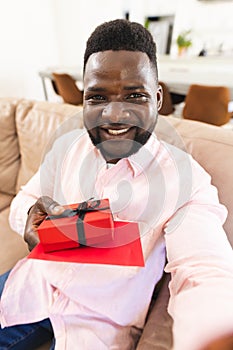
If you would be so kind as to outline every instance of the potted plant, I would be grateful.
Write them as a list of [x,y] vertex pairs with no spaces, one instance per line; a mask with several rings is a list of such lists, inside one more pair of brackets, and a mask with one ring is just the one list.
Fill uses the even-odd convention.
[[178,48],[178,52],[179,56],[183,54],[187,51],[188,48],[192,45],[192,41],[190,37],[191,30],[188,30],[181,32],[178,36],[176,40],[176,41]]

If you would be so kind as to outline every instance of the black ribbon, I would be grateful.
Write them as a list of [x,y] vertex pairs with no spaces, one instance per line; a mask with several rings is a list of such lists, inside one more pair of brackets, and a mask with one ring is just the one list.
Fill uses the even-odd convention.
[[54,215],[48,216],[47,215],[46,220],[51,220],[71,217],[78,216],[78,218],[76,224],[77,231],[78,237],[78,243],[82,245],[86,245],[86,240],[84,226],[84,220],[86,213],[109,209],[109,207],[105,207],[99,208],[100,202],[102,201],[98,200],[91,200],[92,198],[87,201],[81,202],[76,209],[66,209],[63,213],[59,215]]

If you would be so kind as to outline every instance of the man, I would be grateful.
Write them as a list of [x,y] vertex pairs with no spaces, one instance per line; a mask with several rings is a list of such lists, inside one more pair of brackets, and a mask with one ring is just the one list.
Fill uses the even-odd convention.
[[1,300],[1,324],[4,328],[0,332],[0,343],[3,349],[29,349],[32,343],[41,339],[45,340],[54,333],[56,349],[135,349],[144,324],[154,287],[163,274],[166,258],[168,262],[165,269],[172,274],[170,289],[171,294],[169,311],[174,321],[174,350],[198,350],[214,338],[232,330],[232,296],[233,282],[232,251],[222,227],[227,211],[219,202],[216,189],[211,185],[209,175],[186,153],[157,140],[153,132],[156,125],[158,111],[162,102],[162,91],[158,83],[155,45],[151,35],[143,26],[124,20],[115,20],[97,27],[88,40],[84,58],[84,104],[83,114],[86,131],[74,131],[58,139],[44,161],[38,172],[20,192],[12,203],[10,221],[13,228],[23,235],[31,250],[38,242],[37,228],[47,214],[60,214],[65,210],[61,205],[85,201],[90,197],[109,198],[112,212],[115,220],[139,222],[142,249],[145,262],[145,267],[95,264],[66,263],[24,259],[18,263],[8,276],[2,276],[2,280],[7,280]]

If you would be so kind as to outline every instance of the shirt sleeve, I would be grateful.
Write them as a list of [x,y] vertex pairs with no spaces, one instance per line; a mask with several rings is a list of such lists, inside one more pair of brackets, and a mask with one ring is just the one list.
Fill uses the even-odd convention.
[[26,185],[22,186],[20,190],[16,196],[13,200],[11,204],[10,210],[9,221],[11,228],[18,233],[23,236],[26,222],[27,218],[27,213],[29,209],[36,201],[39,197],[44,196],[48,196],[54,199],[54,189],[55,183],[60,182],[60,171],[63,160],[68,148],[71,143],[75,140],[76,135],[75,131],[64,135],[59,138],[55,141],[53,146],[51,150],[46,155],[43,162],[34,176],[30,179]]
[[173,329],[174,345],[173,350],[200,350],[203,346],[213,339],[233,331],[233,252],[225,232],[222,227],[227,214],[226,208],[219,203],[217,191],[211,184],[210,176],[198,165],[194,165],[194,173],[195,183],[189,201],[177,211],[175,215],[170,219],[165,228],[165,236],[168,262],[164,270],[171,273],[171,281],[169,286],[171,298],[169,302],[168,311],[174,320]]
[[52,198],[53,195],[54,171],[55,168],[50,164],[53,163],[53,151],[46,157],[44,162],[34,176],[30,179],[26,185],[22,186],[20,190],[16,196],[12,201],[10,209],[9,220],[10,225],[13,230],[23,236],[29,208],[34,205],[38,198],[44,195],[48,196]]

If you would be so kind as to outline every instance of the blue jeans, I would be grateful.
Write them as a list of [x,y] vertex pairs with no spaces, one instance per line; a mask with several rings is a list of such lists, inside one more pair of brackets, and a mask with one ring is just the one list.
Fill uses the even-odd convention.
[[[2,329],[0,327],[0,350],[32,350],[49,341],[50,340],[54,340],[50,350],[53,350],[55,343],[53,331],[51,323],[49,319],[44,320],[39,322],[29,324],[12,326],[10,327],[6,327]],[[10,271],[0,276],[0,297],[1,297],[4,285],[8,277]]]

